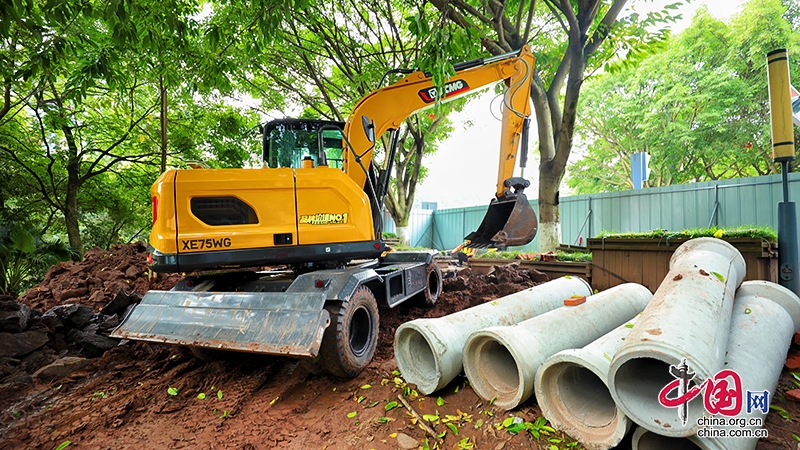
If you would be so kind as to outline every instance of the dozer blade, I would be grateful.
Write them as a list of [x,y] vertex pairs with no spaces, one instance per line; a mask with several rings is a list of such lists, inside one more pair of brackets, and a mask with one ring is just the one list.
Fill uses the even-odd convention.
[[536,234],[538,226],[536,215],[526,197],[523,193],[517,193],[515,199],[503,200],[493,199],[485,216],[478,229],[465,237],[470,242],[466,247],[481,248],[490,247],[494,248],[499,247],[519,246],[527,244],[532,241]]
[[117,338],[150,341],[215,349],[256,353],[314,357],[318,353],[324,331],[329,322],[329,313],[324,309],[325,293],[224,293],[173,291],[149,291],[142,300],[113,332],[110,336]]

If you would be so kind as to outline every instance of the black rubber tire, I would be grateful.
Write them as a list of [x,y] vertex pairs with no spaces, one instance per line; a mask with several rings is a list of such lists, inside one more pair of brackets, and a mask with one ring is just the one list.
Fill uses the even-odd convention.
[[327,372],[335,376],[347,378],[355,377],[372,361],[377,344],[379,329],[379,318],[377,302],[371,290],[365,286],[360,286],[347,302],[331,302],[325,306],[330,315],[331,322],[325,330],[320,350],[319,365]]
[[435,261],[433,261],[428,265],[426,274],[427,288],[417,295],[418,302],[425,306],[430,307],[435,304],[442,292],[442,274],[440,269]]

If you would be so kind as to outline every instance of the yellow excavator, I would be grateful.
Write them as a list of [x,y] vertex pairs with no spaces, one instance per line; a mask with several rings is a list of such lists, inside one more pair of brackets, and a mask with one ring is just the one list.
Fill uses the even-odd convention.
[[[409,115],[435,105],[438,95],[446,102],[498,81],[505,81],[497,191],[479,228],[465,237],[475,247],[502,247],[527,244],[536,236],[537,219],[524,193],[530,182],[513,176],[519,146],[527,149],[530,103],[529,98],[534,59],[527,46],[517,52],[455,64],[455,76],[438,90],[429,74],[418,70],[393,70],[406,76],[397,82],[369,93],[359,101],[346,122],[294,119],[273,120],[262,127],[263,167],[250,169],[193,169],[165,171],[151,188],[153,224],[147,264],[155,272],[194,272],[170,291],[149,291],[138,305],[130,309],[112,337],[186,345],[203,358],[210,349],[311,357],[332,375],[354,377],[372,360],[378,337],[378,303],[391,308],[413,297],[432,306],[441,292],[441,272],[434,259],[435,251],[389,251],[382,239],[382,210],[397,145],[397,131]],[[382,170],[377,170],[373,157],[376,141],[388,131],[395,131]],[[275,270],[221,270],[281,265]],[[524,167],[524,151],[519,163]]]

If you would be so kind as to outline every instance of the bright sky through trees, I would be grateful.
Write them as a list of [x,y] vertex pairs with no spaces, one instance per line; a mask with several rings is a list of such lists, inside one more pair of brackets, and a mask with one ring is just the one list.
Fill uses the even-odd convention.
[[[463,111],[450,115],[454,125],[454,131],[449,139],[441,144],[437,153],[427,158],[425,163],[431,175],[421,184],[416,201],[437,202],[439,209],[488,204],[494,193],[496,184],[500,131],[500,102],[495,93],[491,91],[480,95],[470,102]],[[722,20],[727,20],[740,9],[743,0],[696,0],[680,7],[683,19],[673,26],[673,35],[687,27],[698,8],[705,3],[713,16]],[[536,155],[535,128],[533,126],[528,165],[523,175],[533,183],[526,192],[531,199],[536,197],[538,155]],[[675,0],[629,1],[635,11],[642,13],[653,10],[659,10]],[[582,154],[580,144],[576,142],[570,162]],[[561,191],[562,195],[567,194],[565,184]]]

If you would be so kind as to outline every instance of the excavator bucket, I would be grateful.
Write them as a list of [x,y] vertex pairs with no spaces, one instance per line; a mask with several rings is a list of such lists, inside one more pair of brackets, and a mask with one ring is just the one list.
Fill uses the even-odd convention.
[[325,293],[262,293],[162,291],[148,291],[139,305],[135,306],[110,336],[117,338],[149,341],[223,350],[270,354],[315,357],[318,353],[324,331],[330,321],[328,312],[324,309]]
[[532,241],[536,234],[538,226],[537,217],[524,193],[517,193],[515,199],[503,200],[493,199],[485,216],[477,230],[464,237],[469,241],[468,247],[479,248],[489,247],[493,248],[525,245]]

